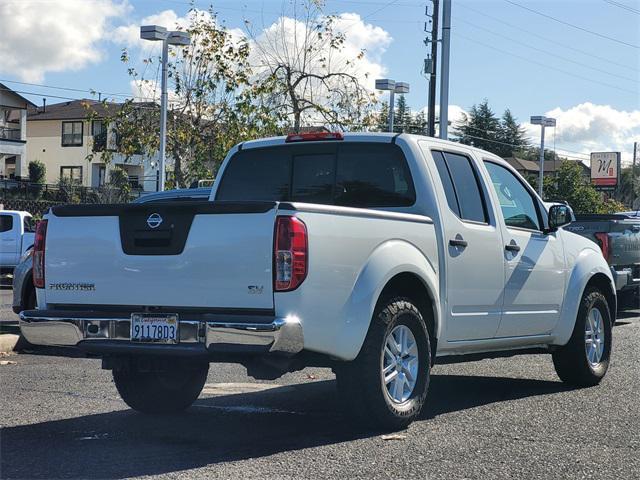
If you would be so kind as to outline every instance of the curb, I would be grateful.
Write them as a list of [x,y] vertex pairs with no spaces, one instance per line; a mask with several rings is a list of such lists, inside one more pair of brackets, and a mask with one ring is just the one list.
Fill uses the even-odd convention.
[[14,334],[0,334],[0,353],[5,353],[12,352],[17,342],[18,342],[19,336]]

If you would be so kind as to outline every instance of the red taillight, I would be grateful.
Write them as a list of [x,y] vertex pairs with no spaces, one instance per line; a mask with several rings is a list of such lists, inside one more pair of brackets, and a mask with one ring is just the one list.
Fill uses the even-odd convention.
[[601,232],[599,232],[594,234],[602,251],[604,257],[607,262],[609,261],[609,237],[607,233]]
[[36,288],[44,288],[45,282],[45,247],[47,227],[47,220],[43,220],[38,223],[36,229],[33,253],[33,269],[32,267],[33,275],[33,283]]
[[317,132],[313,133],[290,134],[286,137],[285,142],[287,143],[298,142],[311,141],[334,140],[343,140],[344,138],[343,134],[339,132]]
[[274,247],[274,291],[288,291],[296,289],[304,280],[307,274],[308,258],[308,251],[307,230],[305,225],[302,221],[295,217],[289,216],[278,216],[276,220]]

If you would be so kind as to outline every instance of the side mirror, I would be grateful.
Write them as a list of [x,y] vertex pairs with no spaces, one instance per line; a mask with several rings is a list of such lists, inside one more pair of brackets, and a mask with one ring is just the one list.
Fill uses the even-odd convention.
[[554,231],[561,227],[565,226],[575,221],[575,216],[571,208],[567,205],[555,204],[557,205],[552,205],[549,209],[548,222],[550,231]]

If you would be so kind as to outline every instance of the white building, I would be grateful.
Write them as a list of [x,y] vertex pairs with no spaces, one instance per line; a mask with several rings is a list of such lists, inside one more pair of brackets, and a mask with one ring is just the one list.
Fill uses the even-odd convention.
[[0,179],[28,177],[27,164],[27,108],[36,106],[31,102],[0,82]]
[[[26,135],[29,146],[27,157],[28,162],[38,160],[46,166],[46,183],[56,184],[61,178],[69,179],[88,187],[98,187],[109,181],[109,170],[115,165],[122,167],[127,173],[132,187],[148,191],[156,191],[157,181],[157,158],[140,155],[134,155],[128,159],[117,152],[117,144],[114,132],[106,128],[106,124],[102,119],[116,111],[121,105],[116,103],[103,103],[93,100],[74,100],[66,102],[29,108],[26,125]],[[103,158],[105,150],[110,150],[113,154],[109,164]]]

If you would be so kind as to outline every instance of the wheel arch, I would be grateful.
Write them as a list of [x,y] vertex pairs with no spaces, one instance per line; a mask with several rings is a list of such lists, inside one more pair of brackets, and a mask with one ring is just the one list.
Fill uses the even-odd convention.
[[560,318],[555,330],[553,343],[559,345],[565,345],[569,340],[573,332],[581,300],[587,288],[593,286],[599,288],[606,297],[612,320],[615,321],[616,309],[616,293],[610,268],[599,251],[584,249],[577,256],[570,272],[565,290],[565,297]]
[[[420,303],[420,298],[424,298],[422,305],[432,316],[433,337],[435,341],[441,331],[439,302],[438,277],[435,267],[438,259],[429,259],[414,245],[403,240],[394,239],[383,243],[374,250],[359,273],[349,298],[345,305],[341,315],[344,321],[334,346],[341,354],[337,356],[343,360],[352,360],[357,356],[362,347],[374,314],[382,296],[395,289],[397,296],[410,296],[401,288],[408,288],[411,295],[416,297],[415,301]],[[427,297],[430,302],[430,308],[426,308]]]

